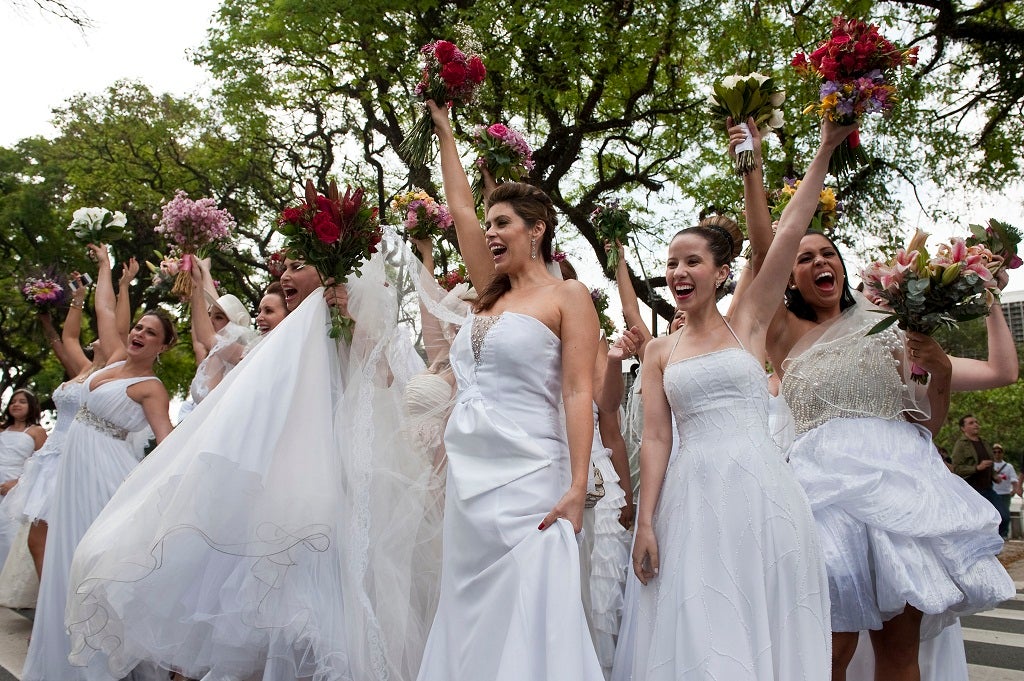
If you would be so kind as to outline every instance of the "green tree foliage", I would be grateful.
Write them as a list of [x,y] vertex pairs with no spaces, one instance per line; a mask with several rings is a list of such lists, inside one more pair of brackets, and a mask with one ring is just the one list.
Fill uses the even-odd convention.
[[1015,384],[1000,388],[977,392],[957,393],[952,396],[948,420],[934,440],[951,451],[952,446],[961,435],[958,425],[959,418],[967,414],[974,414],[982,426],[981,437],[989,443],[998,441],[1004,445],[1008,460],[1012,461],[1016,466],[1024,452],[1024,424],[1021,419],[1021,415],[1024,411],[1024,378]]
[[[972,7],[960,2],[719,3],[713,10],[695,0],[586,2],[575,0],[532,2],[419,1],[311,2],[304,0],[224,0],[208,42],[197,58],[218,78],[227,118],[239,127],[252,123],[270,132],[277,161],[299,178],[310,176],[323,184],[330,174],[363,178],[377,187],[382,203],[395,191],[410,184],[436,189],[436,167],[404,167],[394,153],[419,106],[411,91],[418,79],[417,48],[434,38],[458,39],[457,23],[465,25],[480,42],[490,76],[478,106],[455,112],[457,131],[482,122],[507,121],[524,128],[536,148],[534,182],[546,190],[571,225],[561,239],[579,233],[603,265],[605,254],[586,218],[596,202],[617,194],[650,211],[652,223],[646,245],[660,259],[665,234],[694,221],[699,210],[711,203],[735,214],[740,204],[740,184],[729,173],[724,134],[708,119],[705,101],[712,81],[730,73],[772,72],[789,85],[788,124],[770,143],[768,177],[773,185],[800,172],[814,146],[816,121],[797,112],[815,98],[814,87],[796,82],[787,64],[796,51],[810,49],[826,34],[831,16],[841,12],[869,17],[898,42],[922,47],[922,72],[903,84],[904,105],[892,119],[866,121],[864,138],[874,162],[838,190],[847,208],[839,238],[847,243],[871,234],[879,241],[890,240],[902,213],[896,190],[931,178],[946,187],[964,181],[995,189],[1020,176],[1019,156],[1008,140],[1020,139],[1020,81],[1022,16],[1016,3],[998,0]],[[669,305],[660,300],[659,311],[667,316]]]

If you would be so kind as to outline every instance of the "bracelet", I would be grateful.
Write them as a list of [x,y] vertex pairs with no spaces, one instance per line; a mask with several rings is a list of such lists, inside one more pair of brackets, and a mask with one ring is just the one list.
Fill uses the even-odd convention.
[[84,303],[80,303],[76,304],[75,302],[71,302],[70,305],[71,308],[82,310],[84,309]]

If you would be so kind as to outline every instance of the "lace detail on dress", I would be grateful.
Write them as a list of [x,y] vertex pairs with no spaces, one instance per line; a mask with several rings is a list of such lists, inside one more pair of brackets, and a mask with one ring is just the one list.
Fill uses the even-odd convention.
[[793,413],[797,433],[803,433],[835,418],[879,417],[888,420],[901,419],[905,409],[903,384],[900,374],[902,342],[894,332],[887,330],[872,336],[855,333],[829,341],[815,344],[798,356],[787,360],[782,392]]
[[501,318],[501,314],[491,316],[474,316],[471,331],[471,342],[475,365],[479,366],[481,362],[481,354],[485,337],[490,330],[498,321]]
[[87,406],[83,405],[76,415],[75,420],[83,423],[118,440],[126,440],[129,433],[127,429],[119,427],[90,411]]

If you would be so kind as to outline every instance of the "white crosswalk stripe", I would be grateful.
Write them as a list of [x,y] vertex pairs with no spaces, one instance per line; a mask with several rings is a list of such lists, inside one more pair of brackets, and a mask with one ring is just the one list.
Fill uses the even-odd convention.
[[1024,584],[1018,582],[1018,595],[1013,599],[993,610],[961,619],[970,681],[1024,681]]

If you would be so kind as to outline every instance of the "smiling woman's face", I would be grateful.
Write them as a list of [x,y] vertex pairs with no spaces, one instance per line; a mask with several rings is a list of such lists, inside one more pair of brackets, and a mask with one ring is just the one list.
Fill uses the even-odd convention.
[[289,311],[294,311],[306,297],[321,285],[320,277],[315,268],[301,260],[287,258],[285,262],[285,273],[280,277],[280,282],[285,294],[285,303]]

